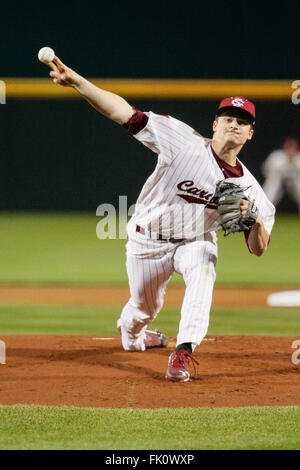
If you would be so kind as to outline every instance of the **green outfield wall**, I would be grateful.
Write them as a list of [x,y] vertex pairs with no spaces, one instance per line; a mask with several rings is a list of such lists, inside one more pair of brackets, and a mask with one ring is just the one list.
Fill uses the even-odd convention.
[[[76,99],[51,99],[47,98],[17,99],[8,97],[6,104],[0,106],[0,119],[1,135],[0,144],[1,160],[0,183],[1,191],[0,210],[27,210],[31,209],[54,210],[87,210],[96,211],[97,205],[107,202],[118,206],[119,195],[128,195],[128,204],[134,203],[147,177],[155,167],[156,157],[153,153],[138,142],[121,127],[100,115],[84,101]],[[254,138],[245,146],[240,155],[241,159],[260,182],[264,182],[260,167],[267,154],[279,146],[287,135],[299,136],[299,105],[293,104],[291,100],[283,99],[256,99],[257,121]],[[150,110],[160,114],[168,114],[186,122],[205,136],[210,137],[212,133],[211,128],[219,98],[202,98],[186,99],[182,98],[164,99],[160,98],[138,99],[130,96],[129,102],[136,107],[146,111]],[[283,210],[295,211],[294,203],[286,198],[280,206]]]

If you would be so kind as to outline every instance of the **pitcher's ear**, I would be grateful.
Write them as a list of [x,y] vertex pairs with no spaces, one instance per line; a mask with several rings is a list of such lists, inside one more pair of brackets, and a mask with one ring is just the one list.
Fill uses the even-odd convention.
[[251,140],[253,136],[254,132],[254,129],[252,125],[251,126],[251,127],[249,131],[248,140]]
[[218,121],[218,116],[215,116],[215,118],[213,122],[212,127],[213,131],[215,132]]

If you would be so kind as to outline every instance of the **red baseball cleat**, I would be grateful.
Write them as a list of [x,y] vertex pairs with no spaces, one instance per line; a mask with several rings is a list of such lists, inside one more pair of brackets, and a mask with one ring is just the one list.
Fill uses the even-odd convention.
[[190,374],[188,370],[190,363],[192,362],[194,366],[195,371],[195,364],[199,364],[197,360],[186,350],[183,349],[179,351],[174,351],[169,357],[167,372],[165,377],[167,381],[180,382],[186,382],[190,380]]
[[168,343],[168,340],[166,336],[158,331],[158,330],[153,331],[149,330],[145,330],[146,338],[144,339],[144,343],[146,348],[162,347],[166,347]]

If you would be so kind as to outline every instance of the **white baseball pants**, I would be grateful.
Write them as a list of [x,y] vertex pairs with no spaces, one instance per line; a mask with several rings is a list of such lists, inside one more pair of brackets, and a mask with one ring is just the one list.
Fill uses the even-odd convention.
[[126,263],[131,297],[123,309],[117,325],[122,333],[122,342],[124,350],[145,350],[144,341],[145,331],[149,322],[153,321],[163,305],[166,286],[173,273],[177,272],[183,276],[186,286],[184,298],[181,310],[181,316],[177,338],[177,345],[183,343],[192,343],[193,350],[200,343],[207,333],[215,276],[215,268],[217,260],[217,245],[211,241],[199,240],[174,243],[149,239],[138,233],[132,233],[129,237],[126,247],[127,255]]

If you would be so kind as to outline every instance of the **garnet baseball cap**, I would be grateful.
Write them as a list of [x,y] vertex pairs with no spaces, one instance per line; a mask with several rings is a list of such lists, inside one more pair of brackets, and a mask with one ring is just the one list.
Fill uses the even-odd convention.
[[251,120],[251,122],[254,126],[255,122],[255,107],[253,103],[245,98],[241,96],[236,96],[234,97],[224,98],[220,103],[219,107],[217,111],[216,115],[219,115],[224,111],[232,109],[238,109],[242,111],[242,113],[245,113]]

